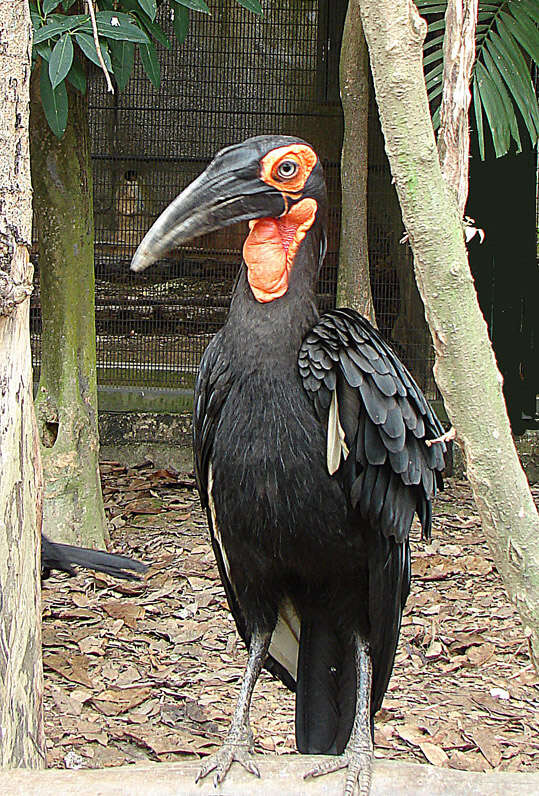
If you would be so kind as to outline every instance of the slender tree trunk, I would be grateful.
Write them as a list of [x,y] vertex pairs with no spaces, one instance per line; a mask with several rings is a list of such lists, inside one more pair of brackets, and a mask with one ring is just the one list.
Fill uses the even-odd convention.
[[435,376],[443,396],[446,409],[465,453],[468,475],[488,542],[506,587],[530,633],[532,651],[537,666],[539,657],[539,519],[513,443],[501,388],[502,380],[496,365],[485,322],[480,311],[467,257],[459,208],[452,192],[443,178],[431,124],[422,66],[422,46],[427,28],[411,0],[360,0],[362,20],[368,45],[376,94],[388,155],[415,261],[415,270],[436,352]]
[[39,767],[44,765],[44,740],[42,718],[42,698],[43,690],[41,655],[39,497],[39,452],[34,418],[29,327],[29,297],[32,291],[32,267],[29,261],[31,237],[31,195],[28,130],[31,29],[27,0],[0,0],[0,371],[0,767]]
[[39,68],[32,76],[31,97],[31,144],[34,215],[38,241],[42,316],[42,365],[36,405],[37,422],[41,441],[45,486],[43,514],[44,532],[55,540],[95,547],[104,547],[106,529],[98,466],[99,446],[97,424],[97,403],[92,182],[86,97],[68,87],[69,103],[69,119],[65,135],[59,140],[49,128],[42,109],[39,93]]
[[340,87],[344,118],[344,132],[341,162],[342,210],[337,297],[337,306],[350,306],[375,322],[375,315],[371,291],[368,250],[367,219],[368,135],[369,77],[368,53],[360,17],[358,0],[349,0],[342,41],[340,61]]
[[469,159],[470,141],[468,116],[471,98],[470,85],[472,69],[475,58],[475,38],[478,8],[478,0],[449,0],[445,18],[443,92],[440,110],[440,128],[438,138],[438,148],[443,177],[454,192],[461,216],[463,216],[469,190]]

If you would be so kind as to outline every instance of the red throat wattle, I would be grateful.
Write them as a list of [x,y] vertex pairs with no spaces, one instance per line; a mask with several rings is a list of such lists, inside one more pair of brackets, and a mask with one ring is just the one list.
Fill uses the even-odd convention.
[[248,280],[252,291],[258,302],[265,303],[272,301],[284,295],[288,288],[289,276],[299,245],[314,222],[318,204],[313,198],[306,198],[294,205],[289,212],[278,218],[263,218],[249,222],[250,232],[243,246],[243,256],[248,268]]

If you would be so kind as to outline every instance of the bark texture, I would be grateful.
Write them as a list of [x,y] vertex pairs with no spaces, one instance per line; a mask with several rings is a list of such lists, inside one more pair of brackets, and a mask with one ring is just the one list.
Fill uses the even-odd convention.
[[377,100],[389,159],[414,257],[414,267],[436,353],[435,376],[443,396],[446,409],[464,452],[468,475],[488,542],[508,592],[530,633],[532,653],[536,667],[539,657],[539,519],[512,438],[502,393],[502,380],[496,365],[485,322],[481,313],[468,263],[459,208],[442,174],[430,118],[422,66],[422,46],[427,26],[411,0],[360,0],[362,20],[368,44]]
[[443,89],[440,111],[440,128],[438,138],[438,148],[443,177],[454,191],[461,216],[463,216],[468,194],[469,178],[469,155],[470,143],[468,113],[471,99],[470,85],[472,69],[475,58],[475,37],[478,8],[478,0],[449,0],[445,17]]
[[367,46],[362,28],[358,0],[349,0],[342,41],[340,61],[340,88],[344,117],[344,130],[341,167],[342,212],[337,297],[337,306],[346,306],[354,308],[375,323],[375,315],[371,290],[368,250],[367,219],[368,135],[369,73]]
[[0,767],[41,767],[44,763],[44,742],[42,718],[42,693],[39,513],[38,496],[39,454],[33,409],[29,322],[29,297],[32,287],[32,269],[29,259],[31,236],[31,190],[29,160],[28,119],[31,31],[27,0],[0,0],[0,384]]
[[45,118],[39,96],[39,68],[32,76],[31,99],[31,134],[32,180],[34,192],[34,218],[38,240],[42,319],[42,366],[36,404],[36,411],[43,461],[45,487],[43,512],[44,532],[54,540],[91,547],[104,547],[106,527],[98,468],[99,443],[97,425],[97,404],[92,185],[86,98],[68,87],[69,119],[65,135],[60,140],[52,133]]

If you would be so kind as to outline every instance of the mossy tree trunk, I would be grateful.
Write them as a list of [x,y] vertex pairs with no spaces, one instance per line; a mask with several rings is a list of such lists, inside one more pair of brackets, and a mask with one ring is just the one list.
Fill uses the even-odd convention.
[[340,88],[344,117],[344,131],[341,161],[342,211],[337,297],[337,306],[352,307],[375,323],[375,315],[371,291],[368,250],[367,219],[368,134],[369,77],[368,53],[360,16],[358,0],[349,0],[342,39],[340,62]]
[[361,16],[368,45],[377,101],[389,160],[414,255],[415,272],[436,352],[435,376],[443,396],[446,409],[465,454],[467,471],[488,543],[507,590],[530,633],[532,651],[537,666],[539,657],[539,518],[514,446],[501,388],[501,381],[469,268],[460,213],[455,195],[443,178],[431,122],[422,67],[422,47],[427,28],[412,0],[360,0]]
[[61,140],[52,133],[45,118],[39,96],[39,69],[32,76],[31,99],[31,145],[34,216],[38,242],[42,315],[42,364],[36,404],[36,414],[41,442],[45,485],[43,513],[45,533],[55,540],[94,547],[104,547],[106,528],[98,465],[99,446],[97,424],[97,404],[92,182],[86,97],[68,87],[69,107],[68,126]]
[[32,291],[32,267],[29,260],[31,240],[31,196],[28,125],[31,26],[27,0],[0,0],[0,219],[0,767],[40,767],[44,765],[44,741],[42,717],[42,698],[43,690],[41,657],[39,452],[32,399],[32,374],[29,329],[29,297]]

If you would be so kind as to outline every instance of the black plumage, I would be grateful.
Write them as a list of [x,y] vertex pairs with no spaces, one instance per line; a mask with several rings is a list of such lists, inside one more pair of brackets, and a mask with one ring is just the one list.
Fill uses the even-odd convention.
[[108,574],[119,579],[137,580],[138,576],[146,571],[147,565],[125,556],[50,541],[42,533],[41,540],[41,579],[46,579],[52,570],[62,571],[73,575],[78,567]]
[[[319,160],[310,168],[312,150],[303,142],[283,136],[261,136],[221,152],[204,174],[164,212],[147,235],[134,258],[133,269],[140,270],[159,257],[170,245],[241,219],[256,219],[250,238],[253,248],[266,235],[283,244],[273,248],[266,283],[286,254],[295,207],[309,200],[317,210],[291,259],[284,293],[259,297],[252,284],[264,284],[266,264],[247,246],[233,295],[228,319],[203,356],[195,389],[194,449],[197,483],[208,520],[219,571],[239,631],[251,651],[244,682],[227,741],[220,752],[201,768],[202,777],[214,768],[220,781],[234,758],[253,771],[247,753],[252,740],[248,720],[249,697],[262,662],[296,692],[296,735],[299,751],[341,755],[341,759],[313,771],[314,776],[339,767],[349,768],[344,793],[351,793],[357,780],[364,788],[372,755],[370,719],[380,705],[391,674],[403,610],[410,586],[409,532],[414,513],[419,516],[425,536],[430,535],[431,503],[443,465],[444,443],[427,447],[424,440],[440,436],[442,428],[414,380],[378,332],[354,310],[336,309],[318,317],[315,298],[316,278],[325,252],[326,192]],[[288,184],[278,169],[283,161],[288,171],[305,169],[304,182]],[[250,213],[249,193],[257,196]],[[278,164],[269,173],[267,162]]]

